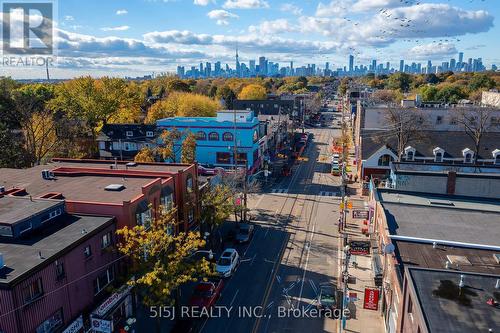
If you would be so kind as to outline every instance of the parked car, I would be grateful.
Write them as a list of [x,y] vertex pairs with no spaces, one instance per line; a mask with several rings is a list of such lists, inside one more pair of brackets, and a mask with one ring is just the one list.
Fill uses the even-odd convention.
[[189,301],[189,305],[192,306],[202,308],[209,308],[213,306],[221,295],[222,288],[224,283],[222,279],[210,281],[203,281],[197,284],[191,297]]
[[327,283],[320,283],[319,286],[318,303],[317,301],[318,307],[319,308],[330,309],[334,310],[337,306],[337,290],[336,286],[332,283],[331,283],[325,282]]
[[215,269],[218,274],[224,277],[230,277],[235,271],[240,262],[240,258],[238,253],[235,249],[231,248],[226,248],[219,259],[216,264],[216,268]]
[[338,153],[334,153],[331,158],[332,163],[336,162],[338,164],[340,160],[340,155]]
[[254,228],[255,227],[251,224],[240,223],[238,226],[238,231],[236,235],[236,241],[239,243],[243,243],[248,242],[251,238],[253,234]]

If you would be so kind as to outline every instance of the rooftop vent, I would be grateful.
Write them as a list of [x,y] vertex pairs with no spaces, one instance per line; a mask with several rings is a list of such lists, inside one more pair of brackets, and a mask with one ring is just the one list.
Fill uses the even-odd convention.
[[454,255],[447,255],[447,259],[449,262],[457,267],[464,266],[472,266],[472,264],[466,256]]
[[52,171],[45,169],[43,171],[42,169],[41,175],[43,179],[48,180],[54,179],[54,173]]
[[448,200],[444,200],[432,199],[430,201],[429,199],[429,204],[433,205],[450,206],[454,206],[454,203]]
[[460,276],[459,287],[462,288],[465,286],[465,277],[462,273]]
[[125,189],[125,186],[122,184],[109,184],[111,185],[107,185],[105,188],[106,191],[121,191]]

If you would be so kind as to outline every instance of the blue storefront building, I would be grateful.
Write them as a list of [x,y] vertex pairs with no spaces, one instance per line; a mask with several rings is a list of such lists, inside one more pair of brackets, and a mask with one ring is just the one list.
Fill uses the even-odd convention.
[[[161,119],[157,121],[157,127],[159,131],[176,129],[186,135],[190,132],[194,134],[197,139],[196,154],[196,161],[203,166],[212,167],[223,167],[228,168],[234,166],[235,162],[235,150],[237,165],[241,167],[247,165],[248,169],[255,170],[261,165],[262,146],[265,142],[259,121],[252,111],[248,110],[225,110],[217,112],[217,117],[174,117]],[[180,149],[183,140],[179,140],[175,145],[175,149]]]

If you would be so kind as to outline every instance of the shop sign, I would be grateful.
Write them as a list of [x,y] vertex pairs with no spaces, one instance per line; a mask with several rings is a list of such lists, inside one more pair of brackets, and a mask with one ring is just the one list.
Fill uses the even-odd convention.
[[368,241],[350,241],[349,246],[350,244],[350,253],[353,255],[368,255],[370,252],[370,242]]
[[377,288],[365,288],[364,297],[364,303],[363,308],[365,309],[374,310],[378,310],[379,294],[379,289]]
[[83,328],[83,319],[81,314],[76,320],[65,329],[62,333],[75,333],[80,332]]
[[132,287],[131,286],[127,286],[114,293],[99,306],[93,313],[98,316],[100,317],[104,317],[108,311],[114,307],[125,295],[129,293]]
[[353,218],[362,219],[368,219],[368,211],[366,210],[353,210],[352,212],[352,216]]
[[110,320],[106,320],[94,318],[91,318],[92,328],[93,331],[96,332],[106,333],[110,333],[112,332],[111,325],[112,327],[112,323]]

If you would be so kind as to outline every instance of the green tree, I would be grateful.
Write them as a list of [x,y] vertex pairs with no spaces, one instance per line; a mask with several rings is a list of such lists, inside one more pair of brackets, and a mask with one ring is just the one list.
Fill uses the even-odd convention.
[[170,92],[191,92],[190,86],[188,84],[183,81],[179,79],[171,79],[167,84],[167,91]]
[[188,133],[184,138],[182,143],[181,156],[181,163],[186,163],[191,164],[195,162],[196,150],[196,144],[197,146],[196,138],[194,134],[190,132],[188,132]]
[[432,85],[427,85],[419,88],[418,93],[422,96],[422,100],[425,101],[436,101],[437,99],[437,94],[439,91],[437,87]]
[[[186,283],[205,278],[213,274],[211,264],[203,258],[199,260],[190,260],[191,255],[204,246],[205,242],[200,236],[199,232],[193,232],[173,234],[176,224],[175,217],[176,213],[174,209],[167,211],[160,209],[158,213],[158,217],[153,219],[149,225],[139,225],[132,228],[124,227],[116,232],[121,238],[118,248],[119,252],[129,257],[132,261],[130,268],[130,274],[136,278],[129,280],[128,284],[133,286],[146,306],[170,306],[178,304],[178,292],[180,287]],[[160,332],[159,320],[156,331]]]
[[480,89],[487,90],[491,89],[495,87],[495,82],[492,78],[485,74],[475,73],[474,74],[470,81],[469,80],[468,88],[472,91],[476,91]]
[[27,156],[26,152],[19,139],[13,133],[6,124],[0,122],[0,168],[22,168],[30,165],[28,160],[27,162]]
[[467,98],[467,94],[466,94],[461,86],[454,84],[446,84],[443,86],[439,87],[439,90],[436,95],[436,99],[441,102],[446,103],[456,103],[461,99]]
[[218,86],[216,95],[217,99],[222,100],[226,109],[233,109],[233,104],[234,102],[237,98],[235,93],[229,86],[225,85],[223,86],[219,87]]
[[202,198],[202,220],[209,225],[211,231],[224,223],[235,210],[234,199],[234,194],[231,188],[223,183],[212,187],[203,193]]
[[411,84],[411,77],[409,74],[405,73],[398,72],[398,73],[393,74],[388,78],[387,83],[386,85],[388,89],[399,90],[403,92],[408,92],[409,89]]

